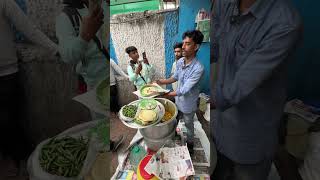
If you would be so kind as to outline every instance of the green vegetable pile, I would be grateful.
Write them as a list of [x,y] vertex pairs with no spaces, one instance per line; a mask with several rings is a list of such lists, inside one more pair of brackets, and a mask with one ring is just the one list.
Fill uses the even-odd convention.
[[93,135],[93,134],[97,135],[99,141],[106,147],[110,145],[110,123],[106,119],[102,119],[101,121],[100,119],[96,126],[90,129],[88,136],[91,140],[91,138]]
[[53,138],[46,144],[42,147],[39,159],[41,167],[48,173],[60,176],[69,177],[75,177],[79,175],[85,160],[88,150],[88,141],[87,141],[81,137],[77,139],[72,137],[63,137],[65,138],[57,139]]
[[122,112],[123,110],[123,115],[130,118],[134,118],[136,114],[137,110],[137,106],[133,105],[127,105],[123,108]]
[[103,108],[108,109],[110,106],[110,95],[109,97],[110,91],[110,87],[107,80],[104,80],[97,86],[96,91],[96,97],[99,102],[103,107]]

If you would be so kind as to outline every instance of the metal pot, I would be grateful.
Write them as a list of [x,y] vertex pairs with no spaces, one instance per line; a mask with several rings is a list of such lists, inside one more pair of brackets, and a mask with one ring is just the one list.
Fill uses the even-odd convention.
[[177,123],[176,117],[178,112],[176,105],[171,101],[167,99],[163,98],[154,98],[158,101],[163,104],[167,112],[168,111],[173,115],[170,120],[166,121],[167,122],[157,124],[157,125],[146,128],[140,129],[139,130],[143,137],[146,138],[156,140],[160,140],[166,137],[171,134],[175,130]]
[[164,144],[169,142],[169,140],[172,140],[175,136],[175,131],[172,131],[168,136],[161,139],[152,139],[145,137],[144,138],[145,143],[149,149],[151,149],[153,151],[158,151]]

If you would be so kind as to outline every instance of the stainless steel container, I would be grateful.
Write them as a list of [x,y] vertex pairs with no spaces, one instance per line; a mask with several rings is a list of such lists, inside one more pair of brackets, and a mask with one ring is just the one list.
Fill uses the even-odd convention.
[[159,139],[152,139],[145,137],[144,138],[145,144],[146,142],[147,147],[153,151],[158,151],[165,143],[169,143],[171,139],[172,141],[175,135],[175,131],[172,131],[170,134],[163,138]]
[[158,101],[163,104],[167,112],[168,111],[173,115],[170,120],[166,121],[167,122],[157,124],[157,125],[146,128],[140,129],[139,130],[143,137],[149,139],[156,141],[156,140],[160,140],[167,137],[174,132],[176,127],[177,123],[176,117],[178,112],[176,105],[171,101],[167,99],[163,98],[154,98]]

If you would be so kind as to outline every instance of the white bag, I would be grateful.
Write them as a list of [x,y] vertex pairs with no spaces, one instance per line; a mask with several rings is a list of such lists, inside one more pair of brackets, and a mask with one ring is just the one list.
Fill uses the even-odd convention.
[[[91,141],[90,142],[87,155],[81,171],[78,177],[69,178],[55,175],[49,173],[44,171],[44,169],[40,166],[39,159],[40,153],[43,145],[44,145],[49,141],[52,139],[50,138],[40,143],[33,152],[28,159],[27,168],[29,175],[30,180],[76,180],[83,179],[88,173],[96,158],[98,152],[98,148],[95,146],[95,142]],[[69,136],[77,138],[81,136],[86,137],[87,137],[89,130],[97,125],[98,121],[92,121],[82,124],[78,125],[67,130],[57,136],[57,138],[61,138],[65,136]]]
[[300,174],[303,180],[318,180],[320,177],[320,134],[319,132],[315,132],[310,134],[309,145],[308,151],[307,151],[305,159],[303,164],[299,169]]

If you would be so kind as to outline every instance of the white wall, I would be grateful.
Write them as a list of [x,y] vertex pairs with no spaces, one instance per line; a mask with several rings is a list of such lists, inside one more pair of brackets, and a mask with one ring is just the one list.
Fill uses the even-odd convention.
[[[150,63],[156,67],[156,74],[155,78],[165,77],[165,61],[164,38],[164,14],[157,14],[153,15],[147,19],[143,18],[135,21],[129,21],[135,19],[142,17],[142,13],[136,13],[131,16],[127,14],[113,16],[111,19],[110,30],[116,55],[121,68],[126,70],[129,61],[129,57],[125,52],[125,48],[129,46],[136,46],[142,60],[142,52],[145,51]],[[125,23],[118,23],[121,22],[126,21]]]

